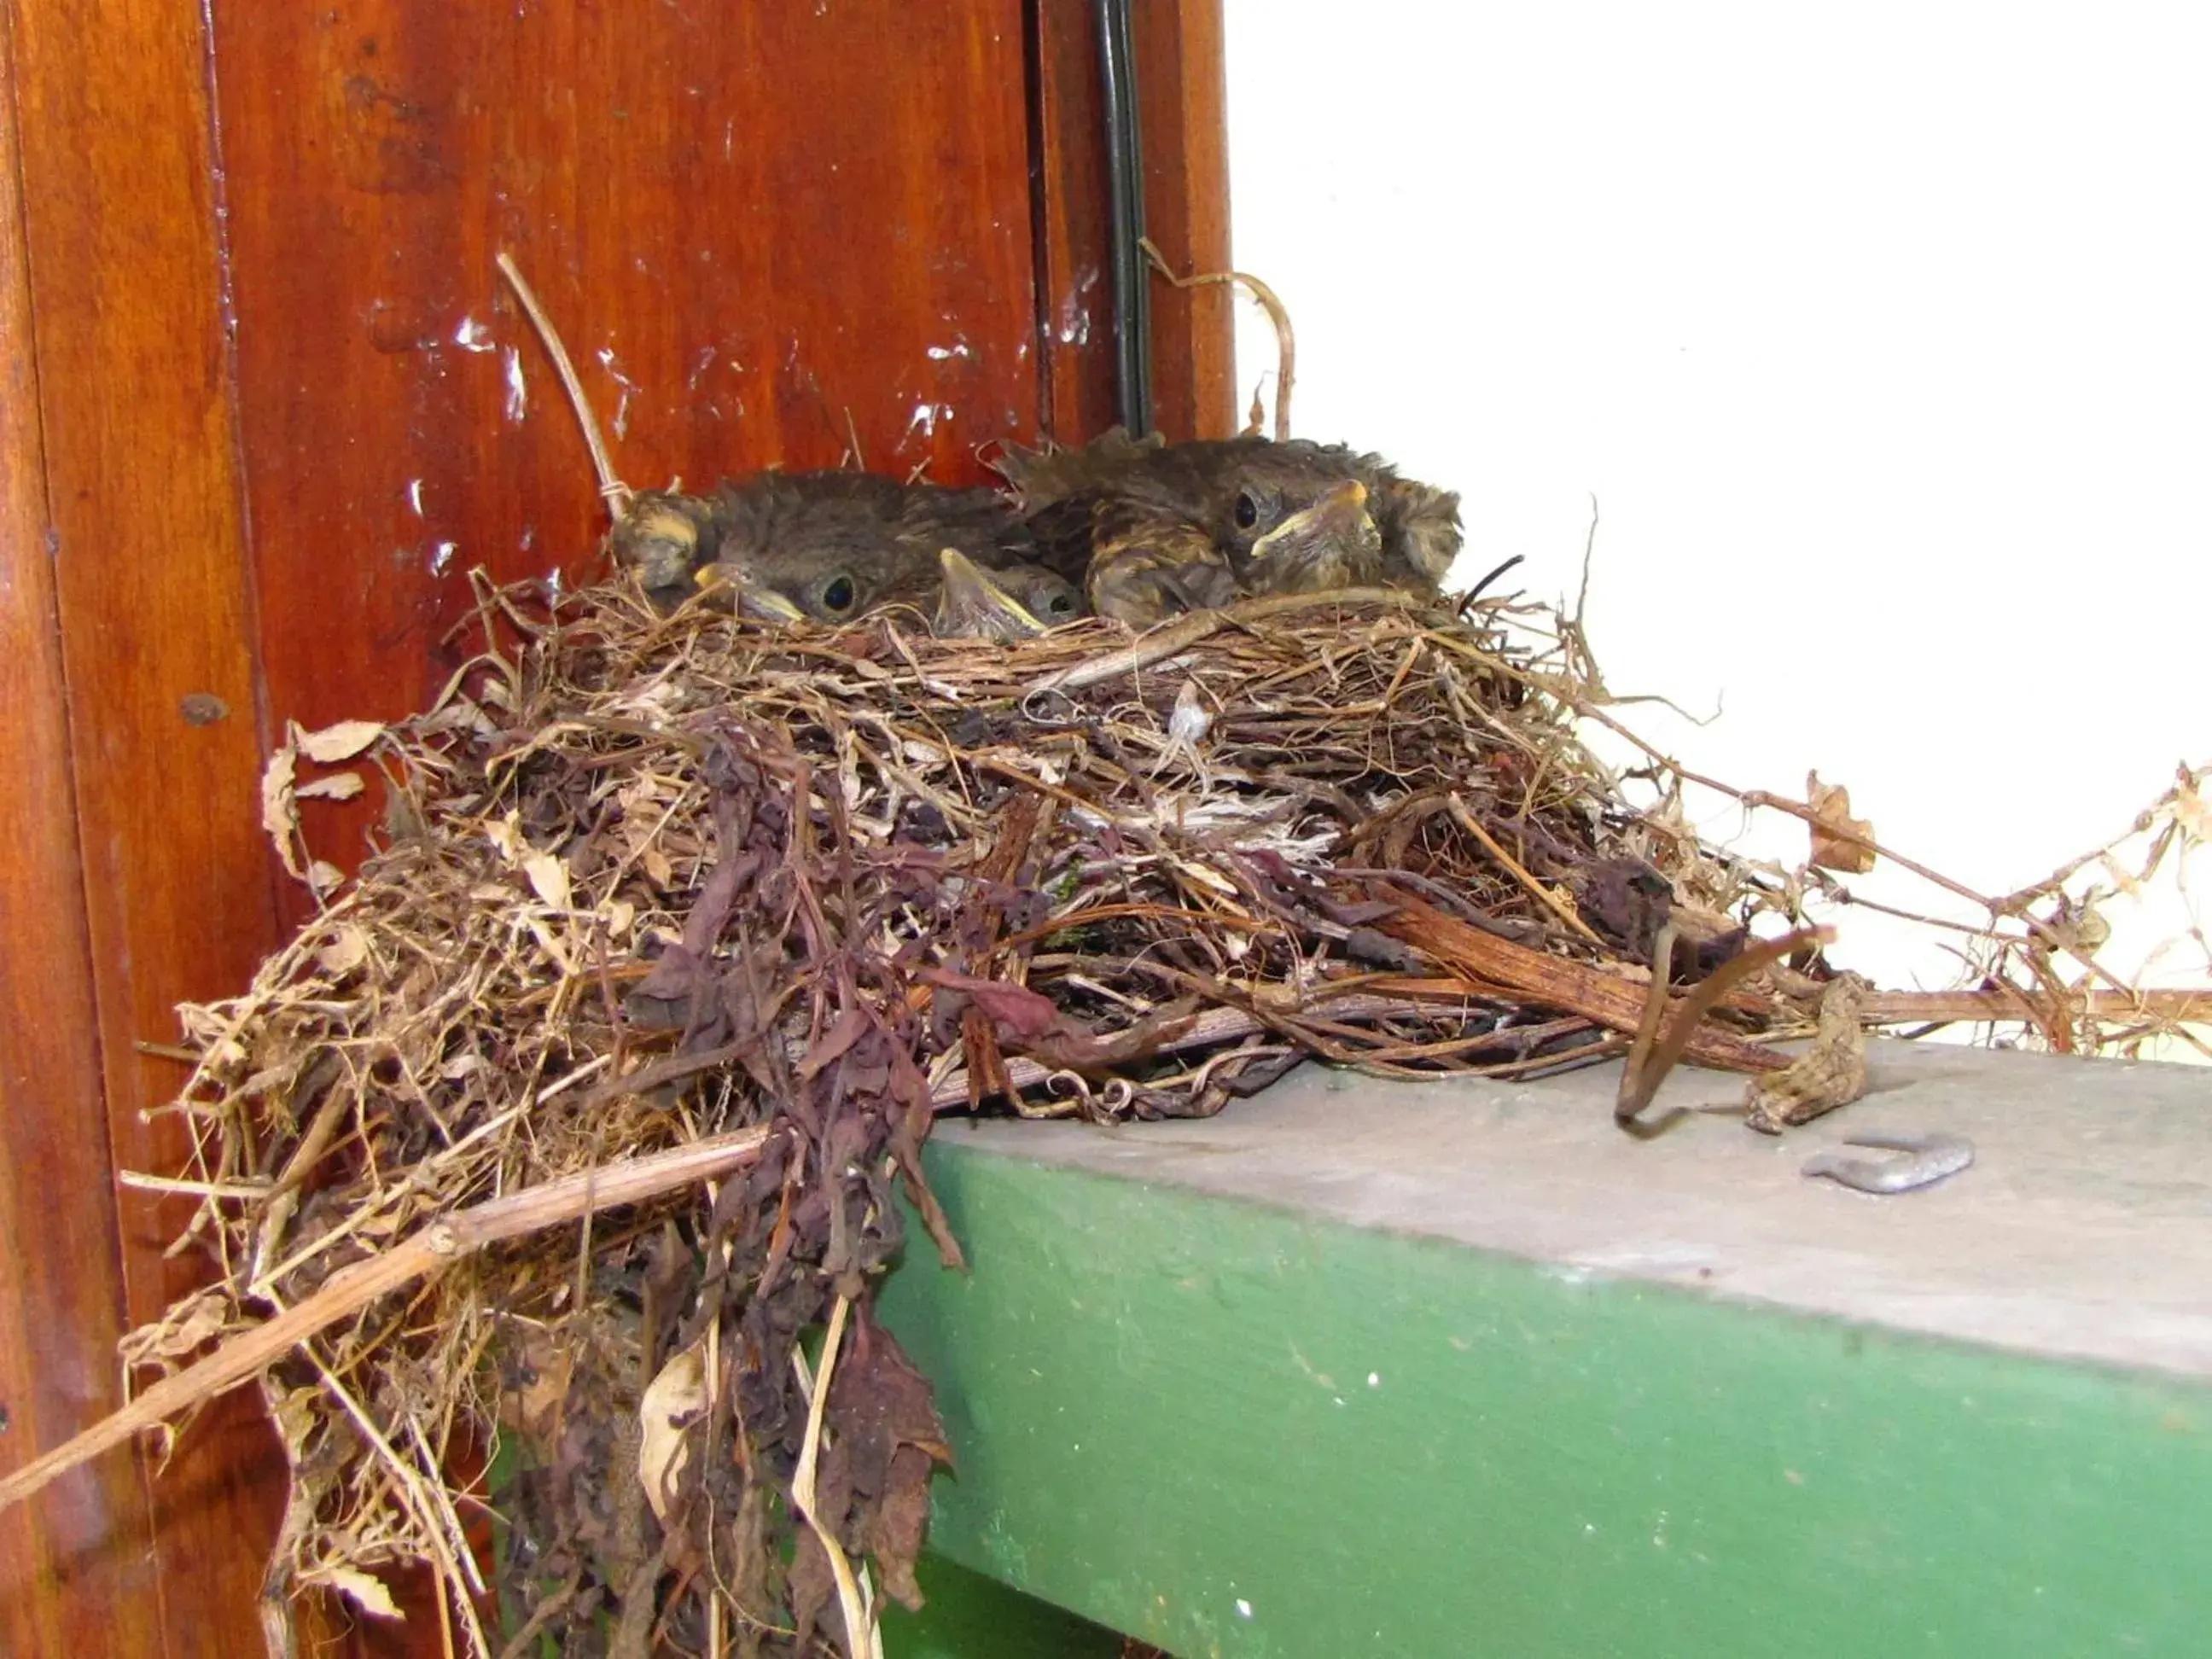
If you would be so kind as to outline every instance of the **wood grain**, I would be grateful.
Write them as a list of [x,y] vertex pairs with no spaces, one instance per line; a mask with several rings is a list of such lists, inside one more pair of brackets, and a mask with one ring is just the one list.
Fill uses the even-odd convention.
[[1036,424],[1021,13],[1018,0],[937,10],[896,3],[657,8],[648,27],[625,8],[453,7],[440,0],[356,0],[331,7],[228,7],[217,16],[222,129],[232,193],[244,437],[271,709],[307,723],[413,708],[453,665],[444,635],[469,608],[468,567],[483,563],[501,578],[593,574],[602,519],[585,453],[544,356],[495,273],[494,252],[511,249],[562,330],[608,429],[617,465],[633,483],[701,482],[764,465],[836,465],[854,436],[870,465],[961,480],[981,477],[975,447]]
[[[1038,330],[1049,370],[1048,432],[1061,442],[1079,442],[1116,422],[1108,191],[1097,9],[1093,0],[1035,0],[1040,237]],[[1179,275],[1227,270],[1230,252],[1223,27],[1219,0],[1149,0],[1133,8],[1148,234]],[[1171,439],[1227,436],[1241,426],[1234,373],[1233,298],[1221,287],[1179,291],[1155,280],[1152,307],[1154,425]]]
[[[15,86],[52,551],[82,851],[84,921],[94,969],[98,1042],[56,1070],[53,1098],[104,1085],[106,1148],[121,1166],[173,1168],[183,1149],[174,1120],[141,1120],[179,1080],[173,1065],[139,1055],[134,1044],[174,1033],[173,1003],[243,985],[271,937],[270,884],[251,805],[258,763],[251,591],[242,552],[204,48],[197,12],[149,0],[27,0],[15,8]],[[133,1597],[125,1629],[95,1633],[83,1651],[219,1656],[257,1651],[258,1548],[273,1518],[272,1447],[243,1401],[211,1412],[152,1489],[156,1531],[150,1561],[128,1537],[83,1540],[124,1570],[158,1578],[158,1593]],[[186,1206],[129,1194],[118,1200],[127,1317],[148,1320],[191,1284],[195,1264],[161,1260]],[[105,1323],[57,1329],[40,1370],[108,1394],[113,1360]],[[107,1202],[96,1186],[51,1192],[48,1208]],[[54,1273],[95,1271],[71,1259]],[[157,1609],[160,1633],[137,1622]]]
[[[179,1205],[112,1189],[112,1168],[173,1168],[180,1152],[170,1120],[142,1120],[182,1079],[136,1045],[174,1034],[173,1004],[235,994],[307,900],[274,869],[257,823],[258,766],[281,726],[416,708],[456,661],[472,564],[505,579],[594,574],[601,516],[580,440],[538,343],[496,279],[493,253],[512,250],[561,324],[633,483],[840,462],[854,442],[871,466],[972,480],[991,439],[1086,435],[1112,418],[1110,331],[1060,343],[1042,320],[1103,247],[1094,19],[1081,0],[992,0],[954,9],[852,0],[831,5],[474,8],[413,0],[198,9],[149,0],[12,0],[0,198],[0,648],[11,788],[30,808],[0,828],[0,1083],[7,1110],[0,1216],[14,1268],[0,1294],[0,1469],[16,1467],[113,1402],[113,1338],[191,1284],[194,1263],[161,1261]],[[253,1402],[241,1394],[203,1416],[149,1495],[134,1461],[112,1455],[0,1525],[0,1640],[11,1650],[210,1656],[260,1650],[252,1604],[276,1510],[273,1460]],[[1171,84],[1218,44],[1218,7],[1176,6],[1139,30],[1154,231],[1176,259],[1225,258],[1225,211],[1176,199],[1208,182],[1223,146],[1188,128],[1220,108]],[[307,828],[318,854],[351,864],[371,809],[318,802]],[[356,1651],[434,1651],[435,1620],[356,1634]],[[1179,429],[1205,429],[1186,391],[1162,405]],[[1163,298],[1172,356],[1183,301]]]
[[1072,446],[1110,427],[1117,421],[1107,154],[1104,140],[1102,52],[1096,0],[1033,0],[1037,236],[1036,329],[1048,384],[1040,434]]
[[[1226,271],[1231,264],[1224,48],[1221,0],[1156,0],[1133,8],[1143,135],[1147,233],[1178,276]],[[1232,292],[1224,284],[1179,291],[1156,282],[1152,311],[1155,424],[1171,439],[1229,436],[1243,424],[1235,374]]]
[[[45,556],[45,489],[14,104],[0,98],[0,545],[12,550],[0,599],[0,764],[18,806],[0,817],[0,938],[7,951],[0,987],[0,1254],[13,1268],[0,1277],[0,1467],[13,1468],[69,1437],[119,1403],[112,1347],[121,1329],[124,1291],[99,1077],[91,961],[84,923],[52,562]],[[112,1640],[133,1651],[157,1649],[160,1612],[147,1497],[134,1461],[123,1456],[69,1477],[40,1508],[0,1517],[0,1650],[17,1654],[98,1652]],[[13,86],[12,24],[0,10],[0,88]]]

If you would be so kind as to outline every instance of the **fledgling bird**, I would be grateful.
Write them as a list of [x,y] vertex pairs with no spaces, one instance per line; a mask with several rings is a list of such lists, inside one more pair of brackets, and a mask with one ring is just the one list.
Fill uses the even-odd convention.
[[1118,428],[1079,449],[1042,453],[1008,450],[998,465],[1028,515],[1045,559],[1064,573],[1080,567],[1091,603],[1098,611],[1142,626],[1175,611],[1223,602],[1236,593],[1299,592],[1382,583],[1434,593],[1461,544],[1456,495],[1402,477],[1381,459],[1338,446],[1252,437],[1175,444],[1132,440]]
[[633,499],[629,511],[611,532],[611,550],[618,565],[635,568],[645,589],[659,597],[679,597],[689,591],[691,579],[711,541],[712,507],[707,501],[673,491],[641,491]]
[[951,547],[940,550],[940,586],[932,620],[932,633],[940,638],[981,637],[1007,642],[1039,635],[1085,613],[1079,594],[1066,579],[1040,565],[1022,562],[988,570]]
[[[844,623],[882,605],[902,603],[996,637],[1019,637],[1083,613],[1081,599],[1073,586],[1028,561],[1035,545],[1014,507],[991,489],[954,489],[859,471],[769,472],[720,488],[711,502],[711,523],[701,543],[710,553],[697,572],[700,586],[727,588],[738,608],[758,619],[774,622]],[[963,584],[949,607],[942,595],[947,550],[991,580]]]

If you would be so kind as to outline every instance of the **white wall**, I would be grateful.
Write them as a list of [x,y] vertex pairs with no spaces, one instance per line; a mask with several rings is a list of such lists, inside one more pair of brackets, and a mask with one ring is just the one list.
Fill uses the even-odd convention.
[[[2212,761],[2205,648],[2212,593],[2212,13],[2181,4],[2010,7],[1947,0],[1814,8],[1681,0],[1669,5],[1227,0],[1235,258],[1278,288],[1299,331],[1295,430],[1383,451],[1412,473],[1463,492],[1469,576],[1516,551],[1534,595],[1572,597],[1593,495],[1601,508],[1589,619],[1610,684],[1723,717],[1705,729],[1632,709],[1638,729],[1734,784],[1801,794],[1808,767],[1846,785],[1883,840],[1985,891],[2011,890],[2124,829],[2183,762]],[[1957,963],[1929,944],[1850,912],[1839,957],[1893,984],[1951,984]],[[2188,921],[2171,891],[2148,915],[2115,905],[2114,966]],[[1274,355],[1263,318],[1241,307],[1238,362],[1247,389]],[[1881,876],[1853,884],[1911,904],[1942,902],[1919,883]],[[1800,856],[1802,832],[1779,823],[1742,844]],[[2202,979],[2205,952],[2191,946],[2153,978]],[[1708,796],[1708,832],[1733,837],[1739,814]]]

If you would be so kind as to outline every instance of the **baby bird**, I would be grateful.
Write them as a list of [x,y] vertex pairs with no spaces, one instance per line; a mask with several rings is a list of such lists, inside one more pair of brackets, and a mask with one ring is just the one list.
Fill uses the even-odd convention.
[[1235,594],[1312,592],[1383,583],[1434,593],[1461,544],[1456,495],[1401,477],[1382,459],[1341,447],[1251,437],[1176,444],[1132,440],[1118,428],[1079,449],[1047,453],[1009,450],[998,465],[1023,506],[1046,560],[1060,570],[1080,569],[1094,609],[1142,627],[1175,611],[1221,603]]
[[[994,638],[1022,637],[1083,613],[1082,601],[1072,585],[1027,560],[1035,545],[1012,506],[989,489],[955,489],[858,471],[766,473],[718,489],[700,545],[708,554],[696,579],[700,586],[725,589],[744,613],[768,622],[842,623],[885,604],[905,604]],[[957,593],[945,597],[947,550],[963,565]]]
[[712,509],[706,501],[672,491],[641,491],[633,498],[629,510],[611,532],[611,550],[618,565],[635,568],[644,587],[657,598],[673,601],[686,592],[711,537]]
[[953,547],[940,550],[941,580],[931,629],[937,637],[981,637],[1006,642],[1038,635],[1085,613],[1081,598],[1066,579],[1038,564],[1021,562],[987,570]]

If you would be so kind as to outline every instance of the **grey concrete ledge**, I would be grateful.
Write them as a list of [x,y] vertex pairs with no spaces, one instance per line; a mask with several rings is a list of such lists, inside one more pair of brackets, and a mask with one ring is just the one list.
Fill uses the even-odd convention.
[[[1548,1263],[1562,1274],[1643,1280],[1981,1345],[2212,1377],[2212,1069],[1886,1042],[1875,1045],[1868,1097],[1780,1139],[1757,1135],[1726,1116],[1694,1116],[1653,1141],[1632,1141],[1610,1121],[1618,1068],[1602,1067],[1528,1085],[1470,1080],[1400,1085],[1310,1066],[1210,1121],[1116,1125],[945,1121],[937,1132],[945,1145],[1275,1206],[1358,1226],[1425,1236]],[[1974,1167],[1938,1186],[1889,1198],[1868,1197],[1799,1173],[1813,1152],[1859,1133],[1963,1133],[1978,1149]],[[1657,1105],[1718,1105],[1741,1099],[1741,1079],[1685,1069],[1668,1079]]]

